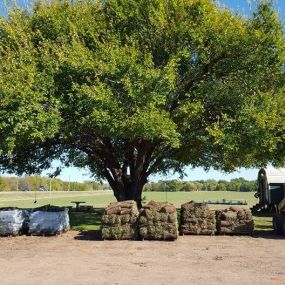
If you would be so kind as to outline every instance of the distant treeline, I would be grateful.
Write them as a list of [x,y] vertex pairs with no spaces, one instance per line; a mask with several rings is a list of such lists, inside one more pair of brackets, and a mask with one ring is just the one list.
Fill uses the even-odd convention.
[[[51,185],[52,191],[87,191],[111,189],[109,185],[96,182],[97,181],[73,182],[69,182],[56,178],[52,178],[37,176],[13,177],[0,177],[0,191],[30,191],[39,190],[40,187],[45,190],[49,190]],[[147,183],[144,187],[145,192],[157,191],[158,192],[168,192],[185,191],[189,192],[194,191],[231,191],[248,192],[255,191],[257,188],[256,181],[248,181],[242,178],[237,178],[229,181],[223,180],[216,181],[212,179],[208,180],[189,181],[171,180],[167,180]]]
[[33,191],[41,189],[49,190],[51,186],[51,191],[85,191],[100,190],[109,189],[109,184],[103,184],[93,181],[86,181],[81,183],[79,182],[68,182],[55,178],[51,179],[47,177],[33,176],[27,176],[25,177],[0,177],[0,191]]
[[162,192],[168,192],[185,191],[189,192],[194,191],[230,191],[247,192],[256,191],[257,187],[256,181],[249,181],[242,178],[237,178],[229,181],[223,180],[219,180],[217,181],[212,179],[208,180],[188,181],[187,182],[176,180],[161,181],[148,183],[144,187],[144,191],[149,192],[153,191]]

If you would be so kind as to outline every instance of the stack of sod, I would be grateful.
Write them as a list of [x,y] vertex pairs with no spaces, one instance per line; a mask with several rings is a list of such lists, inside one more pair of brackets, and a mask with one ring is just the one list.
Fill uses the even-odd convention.
[[111,203],[105,210],[104,214],[102,217],[101,230],[103,239],[114,240],[128,240],[137,238],[137,222],[139,213],[136,202],[132,200],[127,200],[127,201]]
[[230,234],[247,235],[251,235],[253,232],[254,228],[254,224],[251,212],[249,209],[246,209],[234,207],[231,207],[228,209],[216,211],[217,229],[217,233],[220,234]]
[[210,210],[206,203],[195,203],[192,201],[181,205],[181,234],[204,235],[213,235],[216,229],[215,214],[214,212]]
[[177,239],[178,233],[178,226],[176,209],[174,205],[168,203],[164,203],[151,201],[140,210],[139,227],[139,231],[140,235],[143,239],[154,240],[173,240]]

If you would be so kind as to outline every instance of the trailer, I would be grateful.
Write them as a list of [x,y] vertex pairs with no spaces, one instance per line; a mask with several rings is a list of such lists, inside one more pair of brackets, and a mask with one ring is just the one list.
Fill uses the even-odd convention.
[[259,198],[259,202],[254,206],[250,209],[254,212],[260,211],[265,212],[278,212],[278,206],[285,197],[285,168],[279,169],[270,168],[272,169],[263,168],[258,171],[257,183],[258,185],[257,193],[255,193],[255,197]]
[[257,192],[254,197],[259,198],[259,202],[254,206],[251,209],[253,213],[258,211],[263,212],[269,212],[273,213],[273,225],[274,231],[278,234],[285,234],[285,169],[267,169],[263,168],[259,170],[257,181],[258,187]]

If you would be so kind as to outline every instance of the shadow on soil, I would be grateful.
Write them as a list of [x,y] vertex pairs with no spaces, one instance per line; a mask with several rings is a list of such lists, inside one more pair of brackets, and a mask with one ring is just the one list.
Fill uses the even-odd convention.
[[275,231],[259,230],[255,230],[253,236],[251,237],[256,238],[270,239],[279,240],[285,240],[285,236],[281,235],[277,235],[277,234],[273,232]]
[[101,232],[100,230],[89,230],[85,231],[80,231],[80,233],[76,236],[73,238],[77,240],[94,241],[102,241],[102,237]]
[[271,239],[280,240],[285,239],[285,236],[283,235],[279,235],[274,232],[272,225],[272,219],[273,213],[267,213],[259,212],[254,214],[255,223],[255,227],[256,229],[254,231],[253,238],[258,238]]

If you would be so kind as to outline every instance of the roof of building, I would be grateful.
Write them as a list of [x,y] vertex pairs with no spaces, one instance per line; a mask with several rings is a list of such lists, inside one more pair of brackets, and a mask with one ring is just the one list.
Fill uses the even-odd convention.
[[277,168],[279,169],[273,168],[265,168],[260,170],[258,176],[259,178],[261,173],[265,174],[266,178],[267,178],[267,182],[268,184],[275,183],[285,183],[285,168]]

